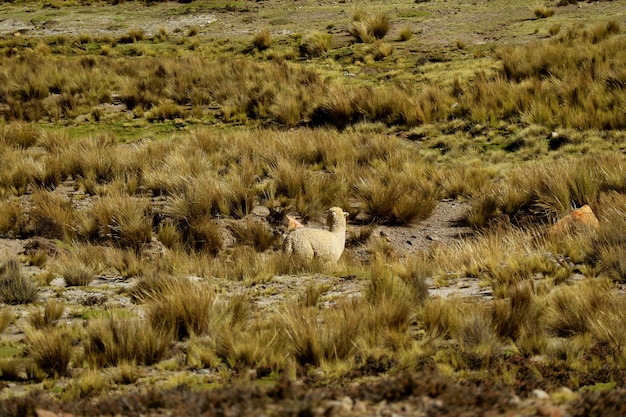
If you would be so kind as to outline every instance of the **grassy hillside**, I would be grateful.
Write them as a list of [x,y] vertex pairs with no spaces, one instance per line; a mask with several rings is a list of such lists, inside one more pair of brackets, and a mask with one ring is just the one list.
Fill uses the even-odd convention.
[[[619,414],[623,406],[625,343],[623,284],[626,280],[623,243],[626,235],[626,115],[625,7],[619,1],[531,4],[497,0],[475,4],[461,1],[323,2],[267,0],[260,2],[130,2],[17,1],[0,3],[0,398],[0,415],[33,415],[36,407],[82,415],[148,415],[167,409],[184,416],[228,410],[235,414],[266,413],[362,415],[398,411],[449,414],[508,410],[523,415],[583,414],[590,410]],[[324,210],[337,205],[349,213],[346,250],[336,266],[287,258],[281,252],[289,215],[312,227],[323,227]],[[554,223],[587,204],[599,219],[590,225]]]

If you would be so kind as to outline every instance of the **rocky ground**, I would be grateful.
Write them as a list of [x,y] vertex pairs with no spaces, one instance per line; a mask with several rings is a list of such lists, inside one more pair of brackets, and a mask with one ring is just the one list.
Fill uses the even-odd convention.
[[[83,415],[140,416],[255,415],[345,416],[549,416],[584,415],[577,408],[586,410],[604,406],[602,396],[585,395],[585,403],[571,401],[578,397],[570,390],[561,386],[561,375],[557,369],[542,370],[543,378],[539,378],[530,371],[535,365],[521,358],[520,368],[528,370],[518,375],[518,383],[507,386],[488,377],[480,380],[458,381],[440,374],[432,363],[424,362],[422,372],[389,376],[386,371],[394,364],[383,359],[365,359],[354,371],[331,382],[311,376],[295,381],[285,380],[269,388],[247,382],[246,375],[233,376],[233,383],[217,389],[199,392],[184,386],[173,390],[154,390],[138,393],[129,391],[62,404],[36,391],[27,392],[16,383],[4,384],[16,395],[16,399],[0,402],[0,416],[69,417]],[[383,237],[395,250],[398,256],[434,246],[453,245],[471,233],[460,221],[466,208],[465,204],[455,200],[441,202],[429,218],[408,227],[376,227],[371,235]],[[303,288],[303,281],[314,282],[328,289],[322,297],[322,302],[331,303],[337,298],[362,296],[362,283],[354,277],[316,274],[310,277],[279,276],[250,288],[244,288],[241,282],[223,283],[225,293],[232,294],[242,291],[253,298],[259,313],[276,308]],[[63,278],[56,278],[40,290],[40,299],[56,298],[62,288],[63,301],[72,309],[91,308],[131,310],[141,315],[140,307],[133,303],[121,289],[132,285],[137,278],[125,279],[119,276],[100,276],[87,287],[64,288]],[[449,285],[441,287],[429,282],[429,296],[492,297],[489,288],[480,288],[475,278],[450,280]],[[23,240],[0,239],[0,257],[5,258],[18,258],[34,248],[57,251],[54,241],[37,237]],[[16,312],[22,317],[2,335],[3,340],[19,340],[24,337],[19,323],[26,320],[31,306],[17,307]],[[563,405],[545,391],[559,390]],[[36,266],[27,266],[27,273],[34,275],[42,272]],[[80,316],[68,316],[64,320],[81,322]],[[363,248],[348,248],[355,253]]]

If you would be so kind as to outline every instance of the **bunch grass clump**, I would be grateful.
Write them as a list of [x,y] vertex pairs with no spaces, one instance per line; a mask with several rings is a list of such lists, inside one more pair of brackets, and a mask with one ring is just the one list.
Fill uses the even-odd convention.
[[402,28],[399,33],[399,40],[403,42],[405,42],[409,40],[413,37],[413,31],[409,26]]
[[21,228],[22,208],[19,200],[17,197],[13,197],[0,202],[0,209],[4,215],[0,217],[0,232],[5,236],[11,235],[16,236],[20,234]]
[[148,200],[134,198],[121,194],[112,194],[97,199],[78,230],[80,235],[93,241],[99,241],[110,242],[122,248],[130,248],[138,252],[142,245],[150,241],[152,237],[152,229],[151,206]]
[[500,216],[505,215],[515,222],[532,217],[536,221],[553,222],[567,214],[575,207],[581,207],[586,204],[594,205],[600,197],[600,190],[623,191],[624,184],[615,175],[625,161],[620,157],[594,155],[575,159],[566,159],[545,164],[534,168],[526,167],[513,171],[506,180],[493,189],[487,189],[484,194],[476,197],[467,216],[468,223],[481,228]]
[[69,333],[69,329],[61,327],[50,327],[39,330],[30,329],[27,332],[26,350],[28,355],[40,369],[50,375],[65,376],[69,371],[69,365],[74,349],[72,343],[72,339]]
[[363,10],[358,10],[354,13],[352,26],[349,31],[351,35],[355,38],[356,42],[363,43],[371,43],[375,40],[381,39],[385,37],[391,28],[391,18],[387,12],[378,12],[368,16]]
[[271,33],[269,29],[263,29],[257,33],[256,33],[252,40],[253,47],[260,51],[262,51],[270,48],[272,44],[272,37]]
[[87,264],[77,257],[75,256],[70,256],[61,260],[61,261],[58,267],[58,272],[63,278],[67,286],[87,286],[96,278],[97,272],[92,266]]
[[3,333],[6,328],[14,321],[15,317],[13,311],[9,308],[5,307],[1,309],[0,310],[0,334]]
[[533,12],[537,18],[547,18],[552,16],[556,13],[554,8],[543,5],[535,5],[537,6],[533,7]]
[[110,377],[94,369],[86,369],[76,378],[71,380],[61,396],[62,400],[66,402],[74,401],[82,398],[86,398],[96,396],[110,387]]
[[319,57],[323,55],[330,50],[332,39],[331,35],[326,33],[318,32],[313,32],[304,38],[299,46],[299,51],[302,56],[311,57]]
[[4,125],[0,131],[0,142],[16,148],[23,149],[29,148],[33,146],[37,143],[40,133],[36,126],[30,123],[18,121]]
[[297,304],[293,304],[280,313],[278,317],[280,329],[288,350],[294,357],[299,364],[318,366],[326,361],[330,363],[347,359],[356,349],[355,339],[359,332],[361,320],[348,304],[321,313],[322,323],[319,319],[320,315],[316,309],[303,307]]
[[10,304],[28,304],[37,300],[38,296],[38,289],[36,284],[31,278],[26,275],[16,259],[11,259],[0,265],[0,299],[3,303]]
[[65,308],[64,304],[53,300],[48,300],[43,309],[36,310],[29,315],[29,323],[36,329],[41,329],[55,326],[62,315]]
[[153,328],[161,332],[172,334],[176,340],[182,340],[195,335],[202,335],[209,331],[209,325],[212,317],[213,305],[215,301],[215,294],[213,289],[209,288],[206,284],[196,283],[183,279],[176,280],[174,279],[160,278],[167,281],[155,285],[166,288],[165,292],[158,292],[148,295],[146,307],[147,320]]
[[245,221],[233,222],[229,227],[238,243],[242,245],[249,245],[259,252],[263,252],[271,248],[276,244],[278,236],[271,230],[266,223],[255,221],[248,217]]
[[551,299],[546,326],[548,331],[560,337],[570,337],[588,333],[596,320],[601,320],[601,316],[607,311],[615,311],[615,299],[606,286],[606,282],[588,280],[580,284],[572,287],[560,287],[551,294]]
[[[371,218],[373,222],[394,225],[405,225],[417,220],[425,219],[431,214],[437,203],[437,197],[433,184],[424,178],[427,169],[420,164],[412,164],[408,163],[400,170],[396,171],[387,166],[381,167],[382,171],[374,168],[362,178],[357,186],[357,194],[362,202],[364,210]],[[412,172],[408,176],[407,172]]]
[[136,318],[112,317],[111,318],[91,320],[86,331],[86,337],[83,343],[86,359],[92,366],[102,367],[119,366],[130,363],[147,366],[157,363],[164,358],[168,351],[172,337],[171,333],[159,331],[144,321]]
[[374,42],[371,48],[371,53],[375,61],[379,61],[384,59],[388,57],[392,54],[394,50],[394,46],[390,43],[382,42],[376,41],[378,42]]
[[370,274],[368,283],[365,292],[365,299],[369,305],[370,309],[369,314],[369,325],[370,329],[378,329],[384,332],[405,332],[414,309],[419,305],[413,296],[418,295],[410,290],[407,286],[404,281],[391,272],[386,266],[383,258],[378,257],[370,267]]
[[32,233],[37,236],[40,236],[52,239],[56,239],[67,242],[73,235],[71,228],[74,222],[74,212],[70,200],[63,197],[42,190],[38,190],[32,194],[34,207],[31,209],[29,219],[32,224]]

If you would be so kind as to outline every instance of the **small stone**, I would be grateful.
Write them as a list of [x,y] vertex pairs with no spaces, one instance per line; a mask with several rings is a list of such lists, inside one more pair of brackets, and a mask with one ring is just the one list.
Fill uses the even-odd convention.
[[252,214],[256,215],[256,216],[265,218],[266,217],[270,215],[270,211],[267,207],[259,205],[260,206],[255,206],[253,210],[252,209]]
[[536,389],[532,391],[532,393],[535,398],[542,399],[548,399],[550,398],[549,394],[545,391],[540,389]]
[[352,411],[353,405],[353,401],[350,397],[346,396],[341,399],[342,408],[343,411],[350,412]]

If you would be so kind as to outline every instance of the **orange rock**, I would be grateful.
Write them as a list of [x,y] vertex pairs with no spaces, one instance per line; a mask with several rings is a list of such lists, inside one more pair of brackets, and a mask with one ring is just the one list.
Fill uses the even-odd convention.
[[291,216],[287,215],[286,217],[288,221],[288,226],[290,230],[291,230],[304,227],[299,221]]
[[573,211],[569,214],[565,216],[552,226],[551,231],[553,233],[561,233],[573,229],[584,227],[595,229],[599,228],[599,222],[589,205],[586,204],[580,208]]

